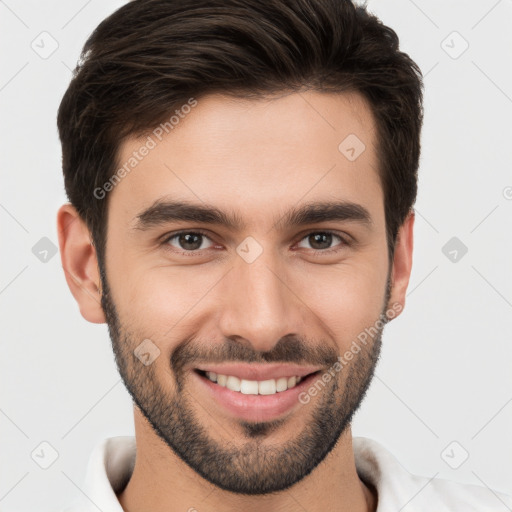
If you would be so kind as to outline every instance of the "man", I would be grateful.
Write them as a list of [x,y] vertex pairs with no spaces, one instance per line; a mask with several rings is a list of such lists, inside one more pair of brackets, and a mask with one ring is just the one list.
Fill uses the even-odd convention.
[[85,45],[80,63],[58,111],[58,126],[62,144],[65,185],[70,201],[58,213],[59,241],[67,282],[86,321],[108,324],[118,369],[134,402],[135,438],[110,438],[99,444],[91,457],[83,502],[71,510],[136,511],[376,511],[508,510],[512,498],[478,487],[410,475],[382,445],[366,438],[352,438],[350,423],[370,384],[379,356],[384,325],[402,312],[412,264],[414,211],[422,118],[422,81],[418,66],[398,48],[397,35],[363,8],[341,0],[259,1],[255,0],[134,0],[100,23]]

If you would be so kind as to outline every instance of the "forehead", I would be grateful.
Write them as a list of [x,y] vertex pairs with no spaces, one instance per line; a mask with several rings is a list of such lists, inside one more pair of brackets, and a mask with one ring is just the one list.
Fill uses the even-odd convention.
[[254,100],[242,99],[216,94],[200,98],[192,108],[179,109],[169,115],[170,122],[157,128],[144,137],[127,139],[118,151],[118,166],[126,171],[110,193],[111,209],[124,213],[121,222],[132,222],[138,212],[162,198],[208,203],[221,208],[225,206],[257,222],[267,214],[274,216],[285,207],[318,200],[345,200],[367,205],[376,215],[383,202],[376,150],[376,127],[370,108],[360,95],[353,93],[334,94],[308,91]]

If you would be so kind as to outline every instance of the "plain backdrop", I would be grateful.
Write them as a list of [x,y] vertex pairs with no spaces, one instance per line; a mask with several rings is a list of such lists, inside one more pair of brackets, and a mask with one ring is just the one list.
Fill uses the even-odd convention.
[[[415,231],[414,263],[405,312],[385,328],[382,356],[373,383],[352,427],[354,435],[372,437],[389,449],[410,472],[484,486],[512,494],[512,257],[512,88],[511,47],[512,1],[370,0],[369,8],[398,33],[402,47],[420,66],[425,76],[425,117]],[[0,220],[2,228],[0,278],[1,344],[0,369],[0,511],[45,511],[56,510],[79,495],[92,446],[105,437],[133,434],[132,404],[115,368],[106,326],[88,324],[81,316],[65,282],[59,254],[51,251],[57,245],[56,210],[66,200],[61,173],[61,156],[55,115],[84,41],[99,22],[125,2],[91,0],[67,1],[0,1],[1,62],[0,87],[1,129],[1,157]]]

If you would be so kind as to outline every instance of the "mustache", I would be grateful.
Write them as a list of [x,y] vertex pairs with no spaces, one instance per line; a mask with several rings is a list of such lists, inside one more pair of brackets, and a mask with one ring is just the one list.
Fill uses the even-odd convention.
[[184,340],[173,352],[170,359],[172,368],[177,375],[183,374],[184,369],[199,364],[234,362],[259,363],[267,363],[276,362],[329,367],[336,363],[339,353],[332,347],[325,343],[312,343],[302,338],[291,336],[282,337],[270,351],[258,352],[253,349],[250,343],[238,341],[231,338],[226,338],[224,343],[210,345],[199,343],[193,339]]

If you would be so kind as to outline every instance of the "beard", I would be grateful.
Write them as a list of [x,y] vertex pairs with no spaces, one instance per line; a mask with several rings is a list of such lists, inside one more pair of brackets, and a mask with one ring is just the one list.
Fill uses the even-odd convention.
[[[184,368],[191,368],[194,361],[209,362],[278,362],[319,365],[327,370],[337,362],[339,354],[325,342],[314,346],[296,337],[284,337],[269,352],[256,352],[250,346],[228,339],[221,345],[210,346],[198,343],[192,338],[184,340],[171,353],[169,368],[157,375],[155,363],[144,366],[133,352],[144,337],[122,326],[105,275],[102,271],[102,306],[108,326],[117,368],[133,401],[156,433],[176,455],[205,480],[224,490],[244,495],[262,495],[285,490],[304,478],[320,464],[334,447],[342,434],[349,428],[352,417],[363,401],[373,376],[380,354],[384,325],[389,321],[386,311],[391,291],[391,283],[388,276],[386,295],[379,319],[377,332],[370,343],[364,345],[351,361],[329,381],[317,395],[317,400],[302,406],[312,420],[293,438],[279,445],[264,444],[265,438],[290,420],[286,418],[261,422],[238,421],[245,441],[235,446],[232,433],[225,430],[224,441],[218,441],[210,435],[210,427],[203,425],[194,412],[195,399],[187,390],[186,382],[187,372]],[[174,379],[176,392],[163,386],[165,374]],[[217,420],[214,427],[222,433],[222,424]]]

